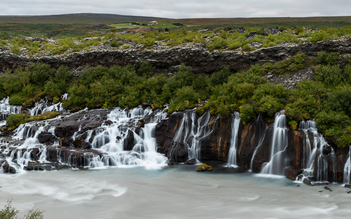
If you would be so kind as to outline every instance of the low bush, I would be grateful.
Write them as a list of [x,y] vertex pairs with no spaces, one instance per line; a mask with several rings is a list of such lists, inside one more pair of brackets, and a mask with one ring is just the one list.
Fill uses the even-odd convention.
[[12,105],[22,105],[23,103],[23,99],[21,97],[17,96],[14,96],[9,99],[9,103]]
[[6,121],[9,126],[9,129],[12,130],[16,129],[20,124],[22,124],[33,121],[43,120],[50,119],[55,117],[60,114],[56,112],[48,112],[35,116],[31,116],[28,114],[22,114],[24,113],[16,114],[10,114]]
[[[3,219],[13,219],[18,218],[18,215],[20,211],[13,207],[12,206],[12,201],[7,201],[7,203],[4,207],[4,208],[0,210],[0,218]],[[27,213],[29,214],[24,215],[24,219],[43,219],[44,217],[44,212],[46,211],[38,210],[32,210]]]

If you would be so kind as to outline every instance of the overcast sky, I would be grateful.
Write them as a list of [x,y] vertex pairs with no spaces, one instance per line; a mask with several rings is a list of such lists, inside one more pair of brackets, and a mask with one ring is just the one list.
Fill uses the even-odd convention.
[[75,13],[106,13],[126,15],[163,17],[168,18],[213,18],[226,17],[230,18],[237,17],[295,17],[318,16],[347,16],[351,15],[351,0],[216,0],[141,0],[52,0],[0,0],[0,15],[45,15]]

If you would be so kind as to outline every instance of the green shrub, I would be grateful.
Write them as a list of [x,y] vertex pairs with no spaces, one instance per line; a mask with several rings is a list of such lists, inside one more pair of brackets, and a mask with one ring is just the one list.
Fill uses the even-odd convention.
[[50,119],[55,117],[60,114],[56,112],[45,112],[47,113],[40,114],[36,116],[31,116],[28,114],[22,114],[24,113],[16,114],[10,114],[6,121],[10,128],[8,129],[12,130],[16,128],[21,124],[22,124],[33,121],[43,120]]
[[[15,209],[16,208],[12,207],[12,201],[7,201],[7,203],[4,207],[4,208],[0,210],[0,218],[5,219],[12,219],[19,218],[17,217],[20,211]],[[24,215],[24,219],[43,219],[44,217],[44,215],[43,215],[45,211],[39,210],[30,210],[28,214]]]
[[224,49],[228,44],[226,40],[220,37],[216,37],[214,38],[213,38],[212,42],[209,46],[210,51],[213,51],[215,49]]
[[270,71],[275,74],[280,75],[286,74],[289,73],[294,73],[299,71],[305,68],[306,66],[306,55],[303,53],[298,53],[292,57],[282,61],[278,62],[277,61],[274,65],[270,64],[271,63],[265,65],[264,68],[267,70],[265,71]]
[[335,87],[339,85],[343,85],[345,83],[345,79],[341,72],[339,65],[330,66],[332,65],[325,66],[319,65],[315,68],[316,75],[315,80],[320,81],[328,87]]
[[169,106],[169,112],[171,113],[175,111],[182,111],[189,108],[194,108],[196,105],[199,99],[199,94],[194,91],[192,87],[188,86],[186,86],[177,90],[176,95],[176,96],[171,102]]
[[111,47],[119,47],[123,45],[124,44],[120,41],[117,41],[117,39],[112,39],[109,44],[110,44]]
[[342,134],[336,141],[338,147],[342,147],[341,148],[350,146],[351,144],[351,126],[347,126],[347,127],[343,129]]
[[242,120],[244,125],[256,116],[256,114],[252,105],[248,104],[247,104],[240,106],[240,115],[239,115]]
[[328,53],[324,51],[318,53],[316,60],[318,64],[330,65],[334,65],[338,64],[339,56],[339,54],[337,53]]
[[278,99],[269,95],[262,97],[259,101],[257,105],[257,109],[260,113],[261,112],[269,117],[273,117],[275,113],[281,109],[283,105],[282,105]]
[[299,34],[304,32],[304,29],[302,27],[298,26],[297,26],[294,31],[295,34]]
[[244,44],[246,45],[243,45],[242,49],[244,50],[242,51],[251,51],[252,50],[250,46],[248,44]]
[[335,141],[343,134],[343,127],[344,127],[350,124],[350,120],[349,117],[342,112],[328,111],[329,112],[324,111],[320,111],[316,116],[316,121],[319,131],[320,131],[325,135],[328,140]]
[[10,128],[10,130],[12,130],[16,128],[21,124],[25,123],[26,121],[26,119],[30,118],[30,115],[26,114],[10,114],[6,121]]
[[19,55],[21,51],[18,45],[15,45],[11,47],[12,54],[13,53],[17,55]]
[[14,105],[22,105],[24,101],[20,96],[14,96],[10,98],[9,103],[9,104]]
[[231,74],[230,70],[229,68],[225,68],[220,71],[213,73],[210,77],[211,85],[213,86],[220,85],[224,83],[226,83],[228,82],[228,78]]
[[297,130],[297,122],[293,120],[294,121],[289,121],[288,125],[289,124],[293,130]]
[[148,78],[149,77],[153,75],[154,73],[154,71],[155,67],[151,65],[152,64],[146,62],[142,62],[137,72],[138,75],[140,76],[144,76]]

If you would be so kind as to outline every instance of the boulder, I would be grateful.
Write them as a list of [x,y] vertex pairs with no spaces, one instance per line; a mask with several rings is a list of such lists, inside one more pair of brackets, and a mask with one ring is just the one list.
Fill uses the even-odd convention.
[[38,136],[38,138],[39,142],[43,144],[46,143],[54,143],[55,138],[56,137],[51,134],[52,133],[46,132],[41,132]]
[[197,159],[195,158],[193,158],[188,160],[183,164],[192,165],[193,165],[197,163]]

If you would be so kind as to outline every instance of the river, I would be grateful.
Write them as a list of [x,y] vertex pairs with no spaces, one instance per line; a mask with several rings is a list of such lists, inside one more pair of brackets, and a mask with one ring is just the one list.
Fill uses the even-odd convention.
[[238,173],[229,170],[221,171],[215,168],[213,172],[200,173],[195,171],[195,166],[178,165],[158,170],[147,170],[143,167],[125,168],[115,168],[84,170],[43,171],[25,172],[15,175],[1,174],[0,182],[2,186],[0,194],[0,203],[3,207],[8,199],[13,199],[13,206],[20,210],[22,215],[32,209],[40,209],[45,210],[45,218],[53,219],[60,218],[173,218],[293,218],[349,218],[351,214],[350,204],[351,194],[346,193],[350,190],[339,184],[327,185],[334,191],[328,191],[322,186],[307,186],[282,177],[274,178],[266,177],[248,172]]

